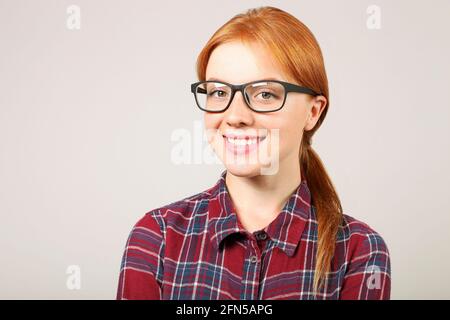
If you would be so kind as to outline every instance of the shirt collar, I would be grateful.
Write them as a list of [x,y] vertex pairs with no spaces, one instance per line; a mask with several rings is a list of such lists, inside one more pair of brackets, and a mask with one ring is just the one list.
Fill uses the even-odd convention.
[[[264,229],[272,242],[289,256],[293,256],[306,225],[312,213],[311,196],[306,180],[302,180],[297,188],[291,195],[283,208],[277,217]],[[246,233],[237,217],[229,192],[225,183],[225,179],[227,171],[224,169],[219,180],[211,190],[211,196],[208,206],[209,213],[208,230],[212,242],[215,248],[220,248],[221,242],[231,234],[240,233]]]

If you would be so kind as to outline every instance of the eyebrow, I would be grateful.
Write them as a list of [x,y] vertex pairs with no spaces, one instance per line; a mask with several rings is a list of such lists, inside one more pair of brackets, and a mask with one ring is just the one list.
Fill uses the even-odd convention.
[[[248,82],[250,82],[262,80],[270,80],[285,81],[276,77],[263,77],[265,78],[256,79]],[[223,82],[227,82],[229,81],[225,81],[221,79],[213,77],[210,78],[205,81],[214,81]]]

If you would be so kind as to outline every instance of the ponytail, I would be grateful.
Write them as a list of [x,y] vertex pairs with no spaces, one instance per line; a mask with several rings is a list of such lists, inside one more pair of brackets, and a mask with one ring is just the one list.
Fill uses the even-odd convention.
[[302,178],[306,179],[311,193],[311,203],[315,210],[318,223],[318,246],[316,256],[316,263],[313,286],[315,294],[323,286],[327,278],[327,274],[330,270],[335,248],[337,232],[342,219],[342,208],[339,198],[330,178],[320,158],[311,146],[311,136],[305,131],[303,138],[300,157],[300,165],[302,172]]

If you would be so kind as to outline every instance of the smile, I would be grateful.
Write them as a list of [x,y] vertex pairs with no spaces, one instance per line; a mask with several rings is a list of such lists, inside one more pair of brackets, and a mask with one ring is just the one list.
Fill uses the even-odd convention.
[[237,146],[241,146],[257,144],[259,142],[260,142],[265,139],[265,137],[261,137],[245,138],[238,138],[226,137],[224,136],[227,142]]
[[260,136],[245,136],[241,137],[233,136],[228,136],[224,135],[223,137],[225,142],[226,150],[232,154],[237,155],[243,155],[248,154],[259,147],[260,143],[266,139],[266,136],[258,137]]

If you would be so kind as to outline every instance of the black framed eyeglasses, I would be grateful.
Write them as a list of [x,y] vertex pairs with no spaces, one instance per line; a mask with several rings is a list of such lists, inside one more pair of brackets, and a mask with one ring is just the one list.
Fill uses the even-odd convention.
[[288,92],[295,92],[309,94],[315,96],[321,95],[309,88],[278,80],[259,80],[246,83],[239,85],[235,85],[221,81],[210,80],[206,81],[201,81],[191,84],[191,91],[194,95],[197,106],[202,110],[206,112],[218,113],[223,112],[229,107],[237,91],[241,92],[249,108],[254,111],[262,113],[278,111],[284,106]]

